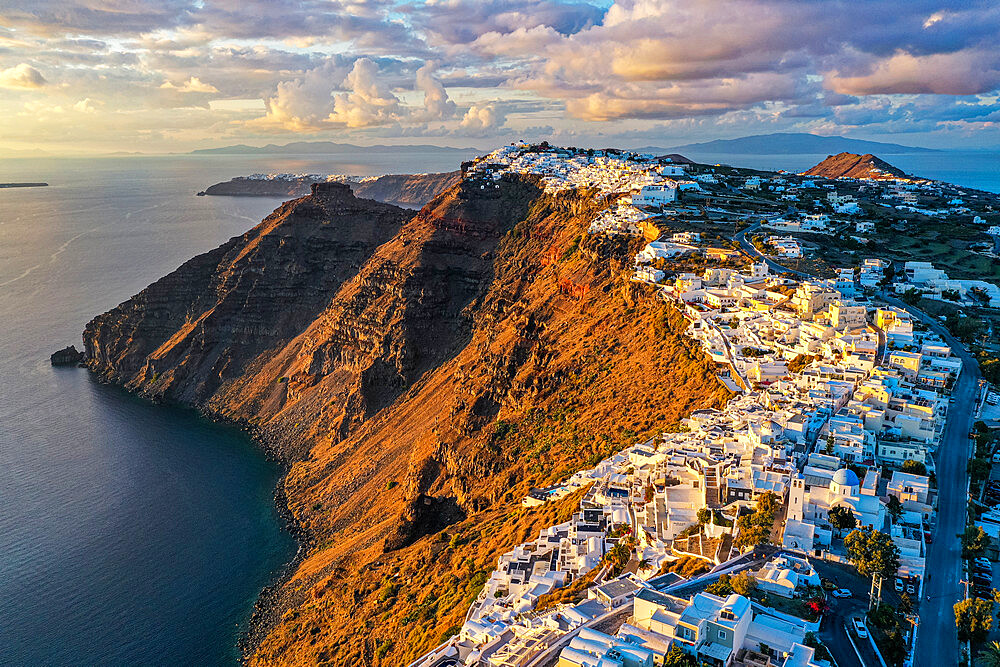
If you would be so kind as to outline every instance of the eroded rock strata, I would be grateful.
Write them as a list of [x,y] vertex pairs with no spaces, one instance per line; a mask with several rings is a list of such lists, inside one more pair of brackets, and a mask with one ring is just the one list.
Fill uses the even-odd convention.
[[195,405],[211,414],[250,425],[290,466],[282,487],[289,509],[306,537],[306,553],[257,618],[246,660],[252,664],[404,665],[456,629],[499,555],[574,509],[574,499],[535,510],[520,508],[527,490],[562,477],[678,419],[694,407],[721,404],[727,396],[698,349],[682,335],[683,319],[627,278],[639,240],[585,233],[600,207],[588,193],[547,195],[530,179],[506,176],[500,182],[461,181],[416,213],[354,197],[347,187],[323,183],[308,196],[286,203],[251,231],[187,263],[87,326],[84,336],[88,365],[101,377],[145,394]]

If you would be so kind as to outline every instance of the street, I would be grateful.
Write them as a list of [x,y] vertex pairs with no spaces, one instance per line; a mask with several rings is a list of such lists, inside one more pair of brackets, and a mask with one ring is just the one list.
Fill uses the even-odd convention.
[[[950,407],[941,443],[935,455],[938,505],[935,539],[927,549],[923,598],[919,604],[921,630],[917,632],[917,645],[914,654],[914,667],[939,667],[955,664],[959,655],[959,646],[954,618],[953,605],[965,596],[962,583],[961,544],[957,537],[965,530],[968,486],[967,464],[972,455],[968,433],[971,429],[980,373],[977,361],[965,348],[938,320],[893,296],[881,292],[880,297],[888,304],[904,309],[942,337],[963,362],[963,369],[952,390],[953,401]],[[821,634],[840,666],[857,663],[857,657],[847,653],[838,646],[847,640],[840,617],[848,615],[849,605],[837,605],[830,613],[831,623],[824,622]],[[812,277],[807,274],[791,270],[765,257],[746,240],[746,233],[760,228],[759,222],[738,233],[734,238],[745,252],[754,258],[766,261],[771,269],[780,272],[787,271],[801,276]]]
[[952,391],[954,400],[950,408],[941,444],[935,456],[937,483],[939,493],[936,538],[928,548],[925,571],[929,574],[924,583],[924,598],[920,603],[921,629],[918,633],[914,662],[915,667],[937,667],[954,664],[960,653],[952,606],[964,596],[961,565],[961,543],[956,537],[964,531],[966,523],[967,489],[968,479],[966,466],[971,455],[968,434],[971,428],[977,388],[980,375],[977,362],[957,340],[934,318],[892,296],[882,295],[883,299],[890,304],[905,309],[941,336],[963,360],[963,370]]
[[813,275],[785,267],[779,264],[775,261],[766,257],[761,253],[746,239],[746,234],[757,230],[761,227],[761,223],[756,223],[735,234],[733,238],[740,246],[742,250],[755,260],[762,260],[767,263],[769,269],[778,273],[790,273],[806,279],[816,278]]

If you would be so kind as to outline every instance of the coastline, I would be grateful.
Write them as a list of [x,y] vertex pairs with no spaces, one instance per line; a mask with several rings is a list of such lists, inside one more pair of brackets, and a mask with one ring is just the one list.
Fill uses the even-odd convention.
[[297,546],[296,551],[292,558],[274,573],[269,583],[258,593],[246,626],[237,636],[236,646],[243,664],[247,664],[254,652],[278,621],[285,610],[280,607],[281,593],[305,558],[310,540],[309,534],[290,510],[284,484],[291,465],[278,453],[276,444],[269,442],[255,427],[226,420],[208,411],[204,411],[205,417],[217,423],[230,423],[244,431],[255,445],[261,449],[267,459],[273,461],[280,466],[281,472],[275,487],[272,500],[284,529],[291,535]]
[[283,612],[279,605],[281,591],[305,558],[310,540],[309,534],[296,518],[289,508],[284,484],[290,469],[290,464],[279,452],[278,445],[265,437],[258,428],[242,420],[229,419],[212,410],[202,407],[152,396],[107,379],[84,363],[80,366],[96,382],[118,388],[155,406],[173,406],[192,411],[215,424],[232,428],[241,432],[252,446],[262,453],[267,461],[276,465],[279,473],[272,495],[272,503],[279,519],[281,529],[290,535],[297,547],[293,557],[274,571],[268,583],[257,593],[252,609],[246,619],[246,625],[236,633],[235,641],[232,647],[236,650],[240,664],[247,664],[250,657],[277,622]]

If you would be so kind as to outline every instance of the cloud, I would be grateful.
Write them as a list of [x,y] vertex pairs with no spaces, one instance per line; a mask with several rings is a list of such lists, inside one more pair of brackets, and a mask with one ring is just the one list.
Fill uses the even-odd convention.
[[400,101],[385,85],[378,80],[378,66],[369,58],[359,58],[354,64],[353,68],[342,84],[349,91],[335,95],[333,112],[326,118],[329,122],[352,128],[362,128],[380,125],[399,120],[404,114]]
[[878,60],[872,64],[869,73],[855,76],[842,76],[836,71],[827,75],[827,84],[835,92],[854,95],[889,94],[927,94],[968,95],[989,92],[1000,86],[1000,53],[973,49],[950,53],[917,56],[900,50],[888,58]]
[[506,117],[495,103],[472,104],[462,119],[459,126],[463,133],[472,136],[483,136],[496,131],[506,123]]
[[220,92],[213,85],[203,82],[197,77],[192,76],[187,81],[183,82],[179,85],[175,85],[168,80],[163,83],[160,87],[162,89],[169,89],[184,93],[216,93]]
[[17,89],[35,89],[40,88],[48,84],[47,81],[38,70],[25,63],[20,64],[0,71],[0,88]]
[[323,64],[308,71],[299,78],[277,84],[274,94],[265,100],[266,116],[249,123],[261,127],[272,127],[295,131],[318,129],[322,127],[330,113],[333,102],[333,93],[343,79],[346,68],[336,59],[331,59]]
[[433,43],[445,45],[467,44],[490,32],[505,34],[538,26],[549,27],[559,34],[568,35],[600,22],[604,12],[602,8],[588,3],[571,0],[440,0],[406,7],[416,25],[430,36]]
[[438,64],[434,61],[428,61],[416,71],[416,88],[424,92],[424,104],[423,117],[428,120],[439,120],[451,118],[455,114],[456,104],[450,100],[446,90],[435,74]]
[[97,111],[97,107],[102,105],[101,102],[92,100],[89,98],[84,98],[75,103],[72,108],[77,112],[86,113],[94,113]]

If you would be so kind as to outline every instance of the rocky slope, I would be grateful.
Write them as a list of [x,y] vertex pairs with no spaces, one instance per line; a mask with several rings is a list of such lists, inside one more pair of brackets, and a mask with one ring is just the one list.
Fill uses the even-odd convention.
[[639,239],[596,237],[584,231],[599,208],[587,194],[547,196],[529,179],[507,177],[498,184],[461,181],[415,213],[355,197],[343,186],[324,184],[302,199],[286,203],[252,231],[194,259],[87,326],[84,336],[88,364],[99,376],[142,393],[195,405],[211,414],[247,424],[290,464],[283,489],[289,509],[307,537],[306,554],[289,579],[269,594],[257,617],[247,659],[252,664],[403,665],[456,629],[499,555],[574,509],[572,501],[528,512],[519,503],[529,488],[553,481],[677,420],[697,405],[720,404],[727,396],[698,348],[683,336],[684,319],[627,279]]
[[838,178],[879,179],[908,178],[905,173],[881,159],[871,154],[860,155],[846,152],[829,156],[821,162],[808,170],[803,174],[834,179]]
[[[440,173],[392,175],[386,175],[358,182],[346,181],[357,196],[407,208],[420,208],[440,193],[455,185],[461,179],[461,171]],[[317,179],[309,176],[290,178],[256,178],[238,177],[229,181],[212,185],[203,192],[207,195],[226,196],[251,196],[298,197],[309,193],[311,184]]]

